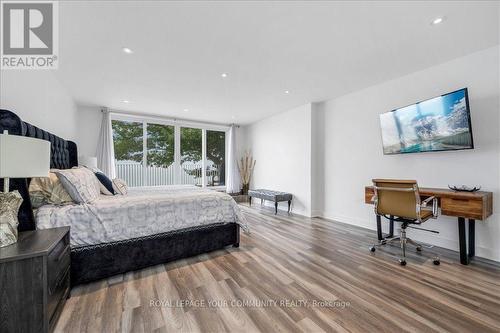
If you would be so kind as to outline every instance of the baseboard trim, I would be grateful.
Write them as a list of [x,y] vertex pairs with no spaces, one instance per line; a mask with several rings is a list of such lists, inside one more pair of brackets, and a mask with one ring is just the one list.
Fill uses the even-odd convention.
[[[450,239],[436,236],[427,232],[411,229],[412,237],[417,241],[427,244],[444,248],[459,253],[458,239]],[[370,230],[376,231],[376,224],[372,221],[368,221],[347,216],[325,212],[322,212],[318,217],[324,219],[347,224]],[[476,242],[476,257],[496,263],[500,263],[500,260],[494,259],[499,256],[491,249],[480,246],[479,247]],[[383,232],[388,233],[388,223],[382,223]],[[399,228],[395,225],[395,232],[399,232]]]

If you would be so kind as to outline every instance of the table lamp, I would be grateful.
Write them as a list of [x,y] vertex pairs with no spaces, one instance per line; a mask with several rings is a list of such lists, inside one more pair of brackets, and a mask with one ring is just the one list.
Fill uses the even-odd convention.
[[4,193],[0,193],[0,247],[12,244],[17,241],[18,210],[22,202],[22,198],[18,191],[9,192],[9,178],[17,178],[48,177],[50,165],[50,142],[44,140],[21,136],[13,135],[8,135],[7,131],[0,135],[0,178],[4,178]]
[[7,131],[0,135],[0,178],[4,178],[4,192],[9,192],[9,178],[20,178],[43,177],[48,177],[50,166],[50,142],[44,140],[21,136],[13,135],[8,135]]
[[80,166],[84,166],[93,169],[97,169],[97,157],[85,156],[80,156],[79,159],[79,164]]

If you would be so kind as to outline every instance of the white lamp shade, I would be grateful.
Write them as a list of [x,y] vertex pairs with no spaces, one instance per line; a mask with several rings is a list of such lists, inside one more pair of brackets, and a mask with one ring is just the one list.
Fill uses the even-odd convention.
[[84,156],[80,156],[79,159],[79,165],[91,168],[97,168],[97,157]]
[[50,166],[50,142],[44,140],[21,136],[4,134],[0,134],[0,178],[16,178],[39,177],[48,177]]

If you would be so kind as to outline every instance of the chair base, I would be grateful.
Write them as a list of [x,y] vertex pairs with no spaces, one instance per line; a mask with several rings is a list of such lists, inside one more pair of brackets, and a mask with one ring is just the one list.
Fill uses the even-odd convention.
[[[398,260],[401,266],[406,266],[406,252],[407,244],[410,244],[415,247],[417,252],[422,252],[422,245],[411,239],[406,236],[406,228],[401,228],[401,236],[397,236],[383,239],[378,242],[378,243],[373,245],[369,248],[371,252],[375,252],[377,247],[387,245],[395,242],[399,242],[401,247],[402,253],[402,257]],[[433,265],[440,265],[440,258],[436,255],[433,259]]]

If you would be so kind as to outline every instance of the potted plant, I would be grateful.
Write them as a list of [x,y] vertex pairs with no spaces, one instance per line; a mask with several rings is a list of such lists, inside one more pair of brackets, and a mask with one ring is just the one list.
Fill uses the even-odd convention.
[[249,185],[255,164],[256,162],[252,157],[249,151],[246,151],[245,154],[238,163],[238,167],[241,179],[242,187],[242,194],[245,195],[247,194],[249,189]]

